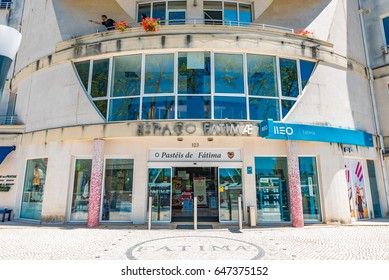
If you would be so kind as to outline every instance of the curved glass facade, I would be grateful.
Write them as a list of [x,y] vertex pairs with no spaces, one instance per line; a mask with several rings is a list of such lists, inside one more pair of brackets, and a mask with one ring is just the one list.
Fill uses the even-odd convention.
[[81,83],[103,117],[108,121],[145,120],[190,119],[214,119],[253,120],[257,121],[267,119],[280,120],[285,117],[301,95],[315,67],[316,62],[251,53],[195,52],[181,52],[134,54],[76,62],[74,63]]

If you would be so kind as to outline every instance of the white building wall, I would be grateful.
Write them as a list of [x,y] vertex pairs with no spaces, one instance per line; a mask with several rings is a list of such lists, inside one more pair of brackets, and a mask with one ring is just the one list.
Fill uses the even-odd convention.
[[87,96],[78,79],[71,63],[69,62],[51,68],[39,71],[23,80],[18,87],[18,102],[15,111],[23,123],[26,123],[26,131],[31,131],[64,126],[78,125],[88,123],[101,123],[103,120]]

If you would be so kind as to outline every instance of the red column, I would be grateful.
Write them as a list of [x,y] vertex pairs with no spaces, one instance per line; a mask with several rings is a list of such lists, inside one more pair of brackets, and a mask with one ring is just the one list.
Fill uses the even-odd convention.
[[302,202],[302,198],[300,180],[300,176],[299,163],[298,158],[297,145],[295,141],[287,141],[288,157],[288,175],[289,181],[290,203],[292,223],[292,226],[297,227],[304,227],[304,222]]
[[90,185],[89,203],[88,210],[88,227],[95,227],[99,225],[99,221],[101,204],[102,180],[103,175],[104,155],[104,139],[94,139],[94,149],[92,161],[92,165]]

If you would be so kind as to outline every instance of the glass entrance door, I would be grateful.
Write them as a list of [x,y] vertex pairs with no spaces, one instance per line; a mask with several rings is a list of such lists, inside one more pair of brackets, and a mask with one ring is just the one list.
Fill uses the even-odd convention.
[[194,197],[197,197],[197,209],[198,221],[218,221],[218,183],[217,179],[218,167],[178,167],[173,168],[172,191],[172,220],[175,222],[180,222],[193,221],[194,215],[193,203]]
[[242,193],[242,168],[219,168],[219,186],[220,200],[220,204],[219,221],[238,221],[238,198]]
[[171,168],[149,168],[148,191],[149,195],[147,195],[152,197],[152,221],[158,221],[171,222]]

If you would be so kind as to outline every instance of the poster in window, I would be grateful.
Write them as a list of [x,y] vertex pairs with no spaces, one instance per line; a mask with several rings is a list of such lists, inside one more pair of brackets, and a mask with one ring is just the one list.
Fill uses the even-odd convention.
[[197,199],[198,206],[207,206],[206,186],[206,178],[204,177],[195,177],[194,179],[193,177],[194,189],[194,196],[198,198]]

